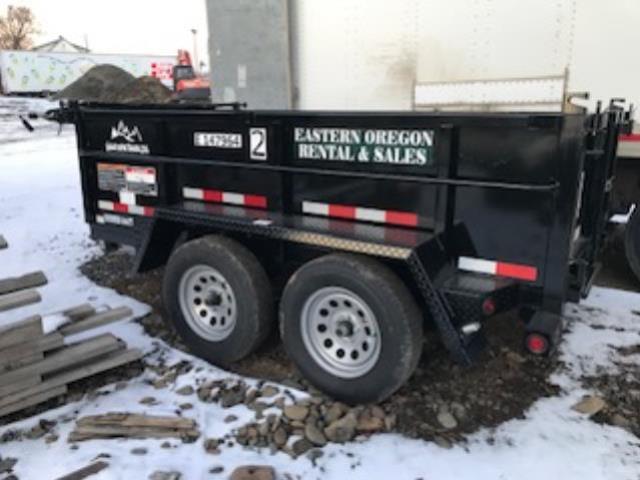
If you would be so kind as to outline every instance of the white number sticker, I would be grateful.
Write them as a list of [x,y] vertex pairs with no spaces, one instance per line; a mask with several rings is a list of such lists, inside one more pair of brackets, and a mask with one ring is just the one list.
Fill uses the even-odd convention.
[[234,133],[204,132],[194,132],[194,146],[199,147],[205,147],[225,149],[242,149],[242,135]]
[[267,147],[267,128],[250,128],[250,159],[255,160],[266,161],[268,156]]

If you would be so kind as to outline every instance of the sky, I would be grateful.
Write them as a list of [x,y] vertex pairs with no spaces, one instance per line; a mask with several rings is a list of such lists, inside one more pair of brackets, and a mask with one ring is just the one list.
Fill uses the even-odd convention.
[[195,28],[197,32],[198,58],[208,64],[208,57],[206,45],[208,40],[205,0],[110,0],[106,1],[86,0],[0,0],[0,11],[3,15],[9,5],[30,7],[35,15],[40,33],[35,40],[36,44],[52,40],[61,35],[74,43],[85,45],[85,36],[90,49],[96,53],[131,53],[176,55],[179,48],[187,48],[193,55],[194,43],[191,29]]

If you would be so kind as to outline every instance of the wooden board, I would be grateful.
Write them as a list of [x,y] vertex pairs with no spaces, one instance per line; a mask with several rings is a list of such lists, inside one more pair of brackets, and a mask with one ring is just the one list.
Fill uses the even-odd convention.
[[92,463],[82,468],[61,477],[59,477],[55,480],[82,480],[88,477],[96,474],[107,468],[110,465],[106,462],[102,461],[97,461],[99,462]]
[[41,301],[41,298],[38,292],[34,290],[25,290],[4,295],[0,295],[0,312],[20,307]]
[[[0,398],[2,398],[13,393],[32,388],[38,385],[42,382],[40,375],[34,374],[30,374],[14,380],[9,384],[5,386],[0,386]],[[10,373],[15,370],[7,372]]]
[[64,336],[68,336],[89,330],[114,322],[127,318],[133,314],[132,310],[128,307],[121,307],[109,310],[91,316],[80,321],[62,326],[59,330]]
[[139,360],[142,356],[142,351],[135,349],[115,352],[99,358],[95,362],[75,368],[53,376],[40,383],[30,387],[0,398],[0,408],[49,390],[59,386],[65,385],[90,376]]
[[36,338],[43,336],[42,321],[41,316],[37,315],[23,320],[0,327],[0,349],[4,349],[30,340]]
[[113,412],[102,415],[87,416],[79,419],[76,423],[77,426],[113,426],[137,428],[181,429],[191,430],[197,426],[194,420],[182,417],[168,416],[155,416],[138,414]]
[[68,441],[73,442],[94,439],[125,438],[133,438],[140,439],[153,438],[157,439],[168,438],[199,437],[199,433],[197,429],[186,430],[182,429],[161,429],[150,427],[131,427],[109,426],[79,426],[69,434]]
[[47,278],[41,270],[23,275],[18,277],[8,278],[0,280],[0,295],[40,286],[47,284]]
[[37,405],[57,396],[64,395],[67,391],[66,386],[60,386],[40,393],[27,398],[22,399],[18,402],[0,408],[0,417],[12,413]]
[[199,436],[196,421],[181,417],[154,416],[126,413],[109,413],[104,415],[97,415],[80,418],[76,423],[76,427],[69,436],[69,441],[79,441],[100,438],[166,438],[173,437],[178,438]]
[[[64,346],[64,338],[60,333],[56,332],[43,336],[39,336],[33,337],[25,342],[18,343],[8,347],[0,349],[0,371],[2,366],[13,361],[18,361],[24,358],[38,353],[50,351]],[[0,339],[3,337],[0,332]]]
[[2,396],[19,391],[21,389],[16,386],[21,380],[30,378],[37,375],[42,375],[62,370],[88,361],[117,350],[122,350],[125,344],[112,335],[106,334],[73,345],[47,356],[43,361],[4,373],[0,375],[0,396]]
[[0,250],[8,248],[8,243],[5,238],[1,235],[0,236]]
[[0,365],[0,374],[9,371],[17,369],[35,363],[44,359],[44,356],[42,352],[34,352],[29,354],[18,357],[13,358],[6,361]]
[[82,320],[95,314],[96,312],[94,307],[87,303],[63,311],[62,314],[68,318],[73,322],[78,322],[76,321]]

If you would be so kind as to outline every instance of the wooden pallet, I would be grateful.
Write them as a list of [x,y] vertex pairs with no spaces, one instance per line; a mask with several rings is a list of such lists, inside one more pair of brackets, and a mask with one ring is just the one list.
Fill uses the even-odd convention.
[[68,340],[70,336],[129,317],[132,313],[129,308],[123,307],[97,313],[93,307],[86,304],[63,311],[58,314],[66,317],[67,322],[55,331],[45,333],[42,316],[34,316],[0,328],[0,417],[43,402],[49,399],[66,393],[68,384],[126,364],[140,359],[142,355],[138,349],[128,349],[123,341],[110,334],[104,334],[73,343]]

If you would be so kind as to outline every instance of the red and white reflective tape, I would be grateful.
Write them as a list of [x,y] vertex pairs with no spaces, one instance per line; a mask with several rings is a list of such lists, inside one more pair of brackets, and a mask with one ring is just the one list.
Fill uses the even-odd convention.
[[267,208],[267,197],[261,195],[247,194],[232,192],[227,192],[216,190],[202,189],[187,187],[183,187],[183,197],[187,199],[200,200],[207,202],[238,205],[255,208]]
[[505,277],[529,281],[536,281],[538,277],[538,271],[536,267],[510,263],[487,260],[468,257],[459,257],[458,262],[458,268],[462,270],[488,274]]
[[620,135],[619,137],[619,141],[622,142],[640,142],[640,134],[626,134],[624,135]]
[[131,214],[135,215],[148,216],[154,216],[154,208],[145,206],[133,205],[117,202],[102,200],[98,200],[98,208],[101,210],[110,211],[118,213]]
[[357,220],[403,226],[417,227],[419,222],[418,215],[413,213],[407,212],[388,210],[384,210],[352,206],[304,201],[302,204],[302,209],[303,213],[344,219]]

